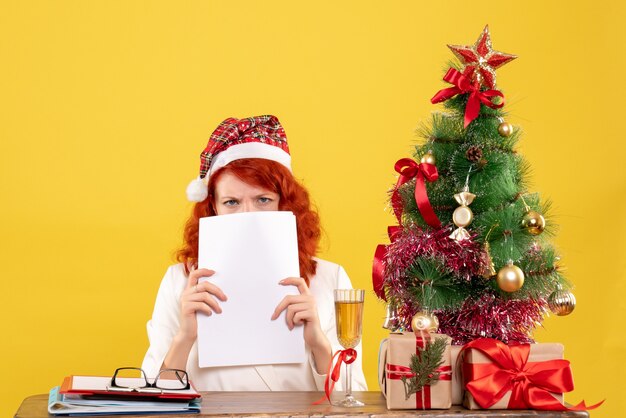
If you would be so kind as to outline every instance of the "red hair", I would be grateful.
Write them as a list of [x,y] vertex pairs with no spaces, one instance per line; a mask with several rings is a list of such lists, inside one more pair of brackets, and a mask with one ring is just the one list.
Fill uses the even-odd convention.
[[177,260],[183,263],[187,274],[190,266],[196,266],[198,258],[198,248],[199,218],[216,215],[214,200],[215,185],[224,173],[231,173],[245,183],[266,189],[276,193],[280,196],[279,205],[279,210],[293,212],[296,218],[299,256],[300,274],[309,284],[309,280],[316,272],[316,263],[313,259],[317,251],[321,233],[319,217],[316,211],[312,209],[308,191],[297,181],[286,167],[279,163],[271,160],[254,158],[236,160],[221,168],[211,175],[208,186],[208,197],[203,201],[195,204],[190,217],[185,224],[183,246],[176,253]]

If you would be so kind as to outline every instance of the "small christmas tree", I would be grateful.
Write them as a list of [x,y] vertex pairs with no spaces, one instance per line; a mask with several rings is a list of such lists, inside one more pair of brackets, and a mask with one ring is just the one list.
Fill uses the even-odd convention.
[[402,159],[395,165],[400,177],[391,194],[391,204],[400,226],[389,227],[390,245],[377,248],[374,272],[374,287],[378,296],[388,302],[390,329],[410,329],[435,330],[450,335],[456,345],[482,337],[490,337],[506,342],[532,343],[532,332],[550,309],[559,316],[573,311],[575,301],[570,286],[561,273],[558,254],[548,240],[554,232],[554,226],[545,220],[550,205],[528,190],[527,178],[529,166],[515,150],[521,131],[504,120],[504,95],[497,89],[495,70],[517,57],[493,50],[489,31],[486,27],[473,46],[448,46],[461,62],[451,65],[443,80],[452,85],[440,91],[431,99],[432,103],[444,103],[445,111],[433,113],[431,121],[420,128],[419,133],[424,140],[415,149],[415,159]]

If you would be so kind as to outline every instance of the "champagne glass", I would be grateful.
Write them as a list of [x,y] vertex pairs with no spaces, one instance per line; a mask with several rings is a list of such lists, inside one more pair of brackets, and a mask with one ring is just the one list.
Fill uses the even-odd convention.
[[[334,289],[334,296],[337,334],[339,342],[344,349],[352,349],[357,346],[361,339],[362,331],[363,304],[365,291],[361,289]],[[363,406],[364,403],[355,399],[352,395],[351,385],[352,381],[351,374],[351,364],[346,364],[346,374],[345,398],[337,403],[338,406],[349,407]]]

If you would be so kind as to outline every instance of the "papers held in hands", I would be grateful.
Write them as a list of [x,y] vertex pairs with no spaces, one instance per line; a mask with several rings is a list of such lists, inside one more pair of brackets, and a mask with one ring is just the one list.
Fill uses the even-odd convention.
[[271,317],[276,307],[285,296],[300,294],[296,286],[284,286],[277,284],[280,280],[290,277],[300,277],[296,223],[293,212],[251,212],[201,218],[199,229],[199,254],[198,267],[214,270],[214,275],[204,279],[216,284],[227,296],[229,300],[220,303],[223,313],[209,316],[198,312],[198,351],[200,367],[210,367],[294,363],[301,363],[306,361],[303,336],[303,327],[299,326],[290,331],[286,325],[284,310],[278,319],[272,321]]

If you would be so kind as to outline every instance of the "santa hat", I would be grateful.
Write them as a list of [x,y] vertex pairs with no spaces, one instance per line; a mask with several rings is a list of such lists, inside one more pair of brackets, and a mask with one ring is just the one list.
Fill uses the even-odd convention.
[[213,173],[235,160],[247,158],[258,158],[272,160],[278,162],[291,170],[291,159],[284,130],[277,118],[271,115],[265,115],[243,119],[229,118],[223,121],[210,136],[207,146],[200,155],[201,164],[199,177],[191,181],[187,188],[187,199],[193,202],[200,202],[206,199],[208,195],[208,180]]

